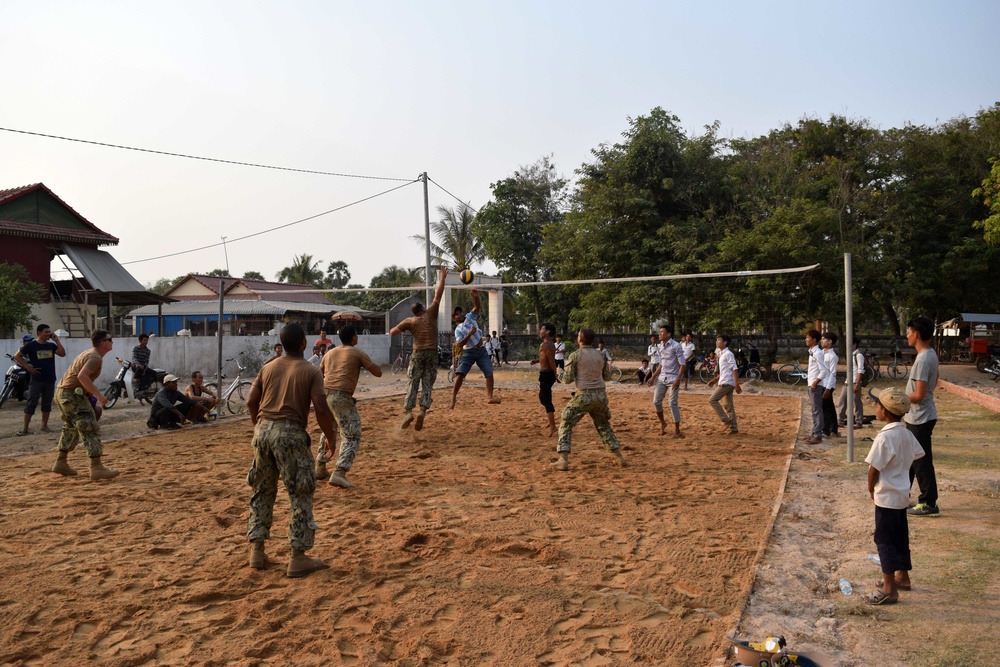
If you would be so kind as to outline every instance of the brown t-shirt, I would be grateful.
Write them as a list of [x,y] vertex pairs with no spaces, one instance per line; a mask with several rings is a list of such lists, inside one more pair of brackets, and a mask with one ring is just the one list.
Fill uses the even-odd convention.
[[74,359],[58,384],[58,389],[74,390],[78,388],[82,388],[78,378],[79,373],[86,368],[87,374],[92,381],[96,380],[101,373],[103,361],[101,354],[94,347],[83,352]]
[[432,306],[419,316],[413,316],[399,323],[396,327],[401,331],[411,331],[413,336],[413,351],[437,350],[437,344],[438,332],[437,321],[438,307],[433,303]]
[[304,429],[307,425],[312,396],[323,394],[323,382],[320,370],[301,357],[283,356],[262,368],[253,384],[261,391],[261,401],[258,415],[260,419],[277,420],[287,419],[299,423]]
[[323,385],[326,390],[338,390],[353,395],[359,380],[360,369],[372,365],[372,361],[365,352],[354,347],[345,344],[325,354],[321,365],[323,374]]

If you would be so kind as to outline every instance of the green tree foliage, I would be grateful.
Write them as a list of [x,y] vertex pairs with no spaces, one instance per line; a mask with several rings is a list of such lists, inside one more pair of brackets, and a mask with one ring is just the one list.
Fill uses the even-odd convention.
[[[374,288],[397,287],[407,287],[422,283],[423,279],[423,272],[421,268],[405,268],[393,265],[385,268],[370,281],[369,287]],[[371,292],[365,295],[361,303],[361,307],[368,310],[380,312],[388,310],[401,300],[412,294],[412,290],[401,290],[388,292]]]
[[229,271],[221,268],[217,268],[212,270],[204,275],[215,277],[230,278]]
[[317,267],[321,264],[321,260],[313,260],[313,255],[302,253],[304,254],[294,256],[292,265],[284,268],[276,274],[278,282],[306,285],[321,286],[325,276]]
[[34,324],[39,319],[31,314],[32,304],[41,303],[45,296],[45,287],[40,284],[31,282],[27,271],[22,265],[3,262],[0,266],[0,335],[12,336],[15,330],[33,330]]
[[251,270],[245,272],[241,277],[245,280],[266,281],[266,278],[260,272]]
[[[539,256],[543,242],[543,231],[547,226],[562,224],[567,181],[558,175],[549,157],[544,157],[531,165],[520,167],[512,176],[492,184],[493,198],[476,214],[471,230],[481,241],[486,254],[498,267],[503,282],[534,282],[548,280],[552,274],[552,268],[544,263]],[[515,301],[525,301],[537,325],[554,313],[543,307],[543,296],[554,302],[562,296],[562,290],[557,287],[547,288],[529,287],[515,293]]]
[[161,295],[165,294],[171,288],[185,277],[186,275],[170,279],[172,278],[161,278],[151,285],[147,284],[147,289],[151,292]]
[[325,277],[323,281],[325,287],[337,289],[345,287],[349,283],[351,276],[347,263],[342,261],[331,261],[328,265]]
[[[430,223],[431,235],[437,239],[437,243],[431,241],[431,259],[433,264],[446,265],[455,270],[470,268],[486,259],[486,254],[482,241],[475,236],[473,229],[473,222],[475,215],[470,207],[463,203],[452,209],[442,206],[436,208],[441,219]],[[422,234],[411,237],[422,246],[425,244],[425,238]]]
[[984,239],[990,246],[1000,246],[1000,160],[993,159],[990,174],[982,182],[980,186],[973,191],[973,196],[981,200],[988,209],[989,215],[986,219],[975,221],[975,228],[984,230]]

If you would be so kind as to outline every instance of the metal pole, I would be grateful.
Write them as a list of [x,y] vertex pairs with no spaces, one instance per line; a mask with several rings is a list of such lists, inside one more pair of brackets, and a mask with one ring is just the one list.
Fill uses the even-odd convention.
[[425,282],[426,286],[425,297],[425,303],[429,305],[432,300],[432,295],[433,279],[431,275],[431,244],[430,231],[429,208],[428,181],[427,173],[423,172],[421,176],[423,182],[425,225]]
[[850,253],[845,253],[844,258],[845,284],[845,314],[847,369],[847,383],[844,388],[846,396],[847,462],[854,462],[854,358],[853,345],[854,338],[853,323],[852,270]]
[[227,237],[222,235],[221,239],[224,247],[224,251],[226,266],[226,270],[227,276],[231,275],[228,260],[228,254],[226,246],[226,241]]
[[[217,397],[220,396],[224,387],[222,378],[223,356],[223,348],[222,325],[224,310],[224,281],[220,281],[219,286],[219,320],[217,330],[218,339],[217,352]],[[206,335],[207,333],[207,321],[206,323]]]

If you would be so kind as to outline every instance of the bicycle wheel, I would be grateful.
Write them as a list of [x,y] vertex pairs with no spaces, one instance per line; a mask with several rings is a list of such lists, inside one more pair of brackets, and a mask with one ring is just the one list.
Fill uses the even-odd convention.
[[863,386],[867,386],[873,382],[877,378],[874,369],[866,365],[862,375],[863,381]]
[[778,368],[777,373],[778,381],[781,383],[793,386],[798,384],[801,379],[800,375],[797,371],[796,365],[792,364],[785,364]]
[[399,373],[403,370],[403,365],[401,357],[397,357],[393,362],[391,368],[391,374],[395,375]]
[[714,377],[715,373],[713,368],[703,364],[699,370],[699,377],[702,382],[706,384]]
[[11,394],[13,390],[13,383],[7,383],[0,391],[0,408],[5,403]]
[[906,365],[901,362],[893,361],[888,365],[887,370],[888,376],[894,379],[898,379],[906,377],[908,371]]
[[612,365],[610,370],[611,374],[611,378],[613,382],[619,382],[623,374],[621,369],[617,367]]
[[252,384],[250,381],[242,381],[234,388],[227,401],[227,408],[230,413],[234,415],[247,414],[246,399],[248,398]]
[[762,376],[760,368],[756,366],[752,366],[747,369],[746,375],[747,379],[752,380],[759,380]]

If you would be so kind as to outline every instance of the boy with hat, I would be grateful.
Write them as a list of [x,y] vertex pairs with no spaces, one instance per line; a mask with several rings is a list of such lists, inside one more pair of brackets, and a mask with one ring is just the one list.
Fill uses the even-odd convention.
[[868,601],[875,605],[898,603],[898,589],[909,590],[911,586],[909,572],[912,568],[910,555],[907,516],[908,495],[910,486],[909,471],[913,461],[924,456],[924,451],[915,437],[901,420],[910,409],[910,398],[899,388],[889,388],[878,392],[870,390],[869,395],[875,402],[875,417],[887,423],[876,436],[865,462],[869,464],[868,477],[868,490],[875,504],[875,521],[874,540],[877,547],[883,573],[883,580]]

